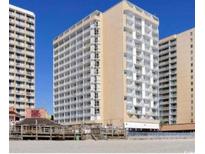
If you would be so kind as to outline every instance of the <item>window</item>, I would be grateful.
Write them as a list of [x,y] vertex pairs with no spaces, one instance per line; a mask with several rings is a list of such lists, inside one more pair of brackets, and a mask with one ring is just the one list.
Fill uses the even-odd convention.
[[193,50],[191,50],[191,54],[193,54]]
[[193,44],[191,44],[190,47],[193,48]]
[[193,32],[190,32],[191,37],[193,34]]

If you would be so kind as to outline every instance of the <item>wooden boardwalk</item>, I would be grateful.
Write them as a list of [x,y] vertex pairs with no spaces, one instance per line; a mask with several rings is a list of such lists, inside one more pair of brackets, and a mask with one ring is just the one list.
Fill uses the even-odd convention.
[[90,127],[92,126],[85,126],[87,127],[81,126],[54,126],[49,126],[35,125],[37,126],[31,125],[18,125],[10,127],[10,139],[13,140],[18,140],[16,139],[25,140],[75,140],[81,140],[92,139],[96,140],[103,139],[113,139],[117,138],[118,139],[122,139],[126,138],[126,133],[125,129],[119,128],[104,128],[100,126]]

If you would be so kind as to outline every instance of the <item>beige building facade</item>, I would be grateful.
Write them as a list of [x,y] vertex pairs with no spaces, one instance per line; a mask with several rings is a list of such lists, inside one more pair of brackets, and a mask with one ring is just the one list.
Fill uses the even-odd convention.
[[80,123],[100,123],[104,125],[110,125],[119,126],[127,128],[152,129],[159,129],[158,92],[158,43],[159,37],[158,26],[159,22],[157,17],[154,16],[133,4],[128,1],[122,1],[104,12],[96,11],[89,15],[60,35],[54,39],[53,43],[54,59],[54,118],[56,122],[67,124]]
[[24,9],[11,5],[9,5],[9,106],[14,108],[17,113],[21,115],[21,119],[25,117],[25,108],[33,108],[35,104],[35,17],[34,13]]
[[160,40],[159,49],[159,83],[160,105],[160,119],[162,124],[176,124],[191,123],[195,123],[195,97],[194,90],[195,80],[194,82],[195,76],[194,62],[195,56],[195,47],[194,49],[195,43],[195,32],[194,27],[184,32],[174,35],[165,38]]

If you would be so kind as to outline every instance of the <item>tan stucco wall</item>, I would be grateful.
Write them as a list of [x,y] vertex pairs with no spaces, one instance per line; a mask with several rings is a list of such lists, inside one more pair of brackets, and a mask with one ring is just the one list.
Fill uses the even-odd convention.
[[103,14],[103,40],[104,46],[103,44],[104,64],[104,72],[103,77],[104,83],[103,91],[104,89],[104,120],[105,124],[109,123],[118,124],[122,123],[124,119],[123,115],[124,111],[124,94],[123,75],[123,32],[122,34],[123,28],[123,24],[122,7],[121,3],[116,6],[110,9]]
[[191,130],[195,130],[195,125],[193,122],[192,124],[188,123],[187,124],[185,123],[183,124],[178,124],[168,125],[164,125],[160,126],[160,131],[182,131]]
[[[190,41],[191,35],[190,37],[190,32],[193,31],[193,36],[194,36],[194,32],[193,29],[184,32],[177,35],[177,124],[182,123],[190,123],[191,121],[191,50],[192,50],[190,46],[191,44],[191,39]],[[193,55],[194,53],[194,37],[193,38]]]

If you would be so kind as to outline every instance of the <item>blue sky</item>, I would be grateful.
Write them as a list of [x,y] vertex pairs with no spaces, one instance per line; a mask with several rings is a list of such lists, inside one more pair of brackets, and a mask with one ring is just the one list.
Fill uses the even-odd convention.
[[[75,23],[95,10],[104,11],[120,1],[118,0],[10,0],[10,4],[12,4],[29,10],[35,13],[36,17],[36,107],[42,107],[46,108],[51,115],[53,111],[52,80],[52,52],[52,40],[59,34]],[[166,37],[166,36],[184,31],[195,26],[195,16],[194,12],[195,4],[194,0],[129,0],[133,3],[147,11],[155,15],[159,18],[160,22],[159,30],[160,34],[160,38]]]

